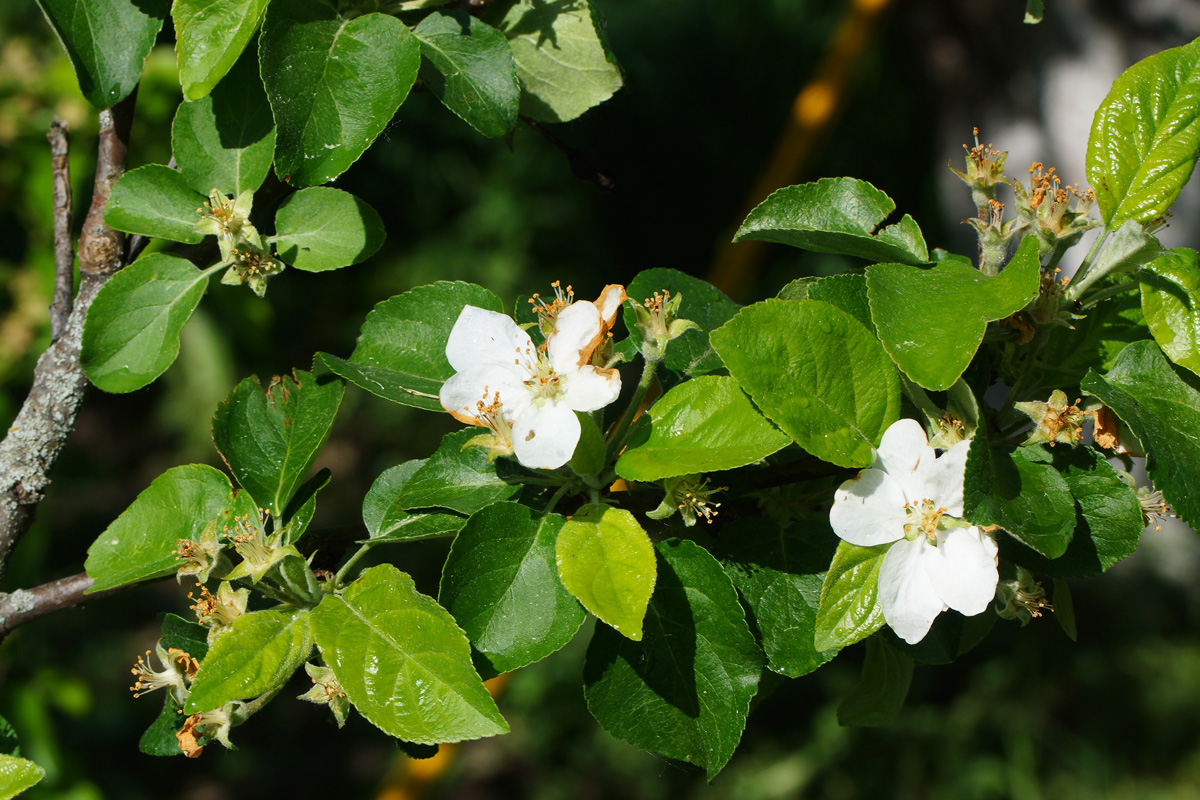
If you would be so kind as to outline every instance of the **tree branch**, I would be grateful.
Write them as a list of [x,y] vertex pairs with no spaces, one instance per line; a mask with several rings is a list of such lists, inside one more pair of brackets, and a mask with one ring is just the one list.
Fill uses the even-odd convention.
[[0,593],[0,640],[19,626],[53,612],[77,606],[85,602],[104,597],[129,587],[120,587],[104,590],[88,595],[84,594],[94,581],[84,573],[49,582],[29,590],[18,590],[11,593]]
[[67,133],[68,127],[66,122],[55,117],[47,137],[50,143],[52,160],[54,217],[55,282],[52,303],[50,307],[51,343],[59,340],[66,326],[73,307],[74,250],[71,233],[72,225],[72,196]]

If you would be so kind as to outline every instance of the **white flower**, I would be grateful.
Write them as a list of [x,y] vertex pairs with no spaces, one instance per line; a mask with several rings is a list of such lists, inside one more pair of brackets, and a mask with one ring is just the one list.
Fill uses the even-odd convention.
[[534,346],[528,334],[508,316],[472,306],[463,309],[446,343],[446,358],[457,372],[441,387],[440,402],[457,419],[468,424],[486,426],[497,432],[496,415],[511,426],[511,449],[520,463],[528,467],[553,469],[563,466],[573,455],[581,430],[575,411],[594,411],[616,401],[622,387],[617,370],[598,368],[589,364],[593,351],[603,342],[625,297],[623,286],[609,285],[596,302],[574,301],[556,314],[553,329],[540,349]]
[[885,431],[872,468],[862,470],[857,478],[843,483],[835,495],[829,522],[837,535],[851,544],[867,547],[895,542],[885,555],[878,576],[879,600],[887,623],[905,642],[916,643],[924,637],[938,614],[950,607],[968,617],[984,612],[994,596],[998,579],[996,543],[990,534],[963,521],[963,482],[969,441],[958,442],[938,458],[920,425],[912,419],[901,419]]

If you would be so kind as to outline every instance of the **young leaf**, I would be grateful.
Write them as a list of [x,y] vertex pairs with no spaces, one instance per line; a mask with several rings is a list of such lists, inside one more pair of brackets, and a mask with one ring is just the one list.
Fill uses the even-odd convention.
[[651,481],[688,474],[731,469],[755,462],[790,444],[792,440],[776,429],[756,411],[735,380],[728,377],[709,376],[694,379],[675,387],[651,407],[649,414],[648,438],[634,441],[621,456],[616,465],[617,474],[629,480]]
[[589,711],[610,734],[639,747],[704,767],[710,780],[724,767],[738,745],[762,669],[762,655],[749,629],[734,588],[714,557],[691,541],[672,540],[657,545],[660,578],[648,611],[644,641],[629,641],[605,626],[598,626],[588,649],[584,670],[585,696]]
[[275,217],[276,235],[273,239],[281,259],[298,269],[310,272],[326,271],[362,262],[378,250],[385,238],[385,229],[377,212],[363,200],[341,190],[325,187],[315,187],[302,190],[288,197],[280,207]]
[[1181,248],[1163,253],[1138,273],[1142,308],[1147,323],[1156,341],[1171,360],[1200,375],[1200,316],[1196,313],[1200,303],[1200,255],[1194,250]]
[[129,233],[136,233],[191,244],[199,244],[205,236],[194,231],[194,226],[201,220],[198,211],[208,198],[194,190],[181,172],[160,164],[151,164],[127,172],[114,185],[104,213],[104,220],[110,227]]
[[420,51],[429,62],[421,68],[421,77],[445,106],[485,136],[496,137],[506,135],[516,124],[520,97],[512,51],[504,35],[486,23],[463,12],[452,14],[437,10],[418,24],[413,32],[420,43]]
[[320,383],[310,373],[296,370],[294,377],[277,377],[264,391],[256,376],[243,380],[218,407],[213,419],[213,441],[241,486],[276,518],[281,518],[290,500],[306,477],[329,434],[344,392],[344,383],[336,379]]
[[818,278],[801,278],[793,281],[780,290],[777,297],[787,300],[801,300],[810,299],[828,303],[837,307],[849,314],[861,323],[871,332],[876,333],[875,323],[872,319],[865,276],[857,274],[841,274]]
[[1193,171],[1200,148],[1200,40],[1158,53],[1128,68],[1115,82],[1094,116],[1086,157],[1086,174],[1096,194],[1102,217],[1111,229],[1130,219],[1145,223],[1162,215],[1172,205]]
[[982,340],[988,322],[1004,318],[1023,308],[1038,292],[1040,273],[1037,237],[1027,237],[999,276],[989,277],[970,266],[954,261],[945,261],[925,270],[899,264],[877,264],[867,268],[866,279],[871,311],[881,341],[896,364],[915,382],[926,389],[945,390],[955,382],[970,363]]
[[319,0],[291,0],[269,4],[260,41],[261,72],[278,128],[275,173],[293,186],[321,185],[342,173],[361,156],[388,123],[413,86],[419,65],[419,47],[405,24],[390,16],[372,12],[346,20],[330,5]]
[[177,615],[169,613],[161,614],[161,633],[160,640],[163,646],[168,649],[175,648],[183,651],[198,660],[203,660],[208,652],[207,634],[209,629],[197,623],[188,621]]
[[416,591],[412,578],[386,563],[368,569],[339,596],[329,595],[311,613],[316,641],[323,657],[356,708],[363,716],[389,735],[420,744],[463,741],[508,732],[508,727],[472,665],[468,641],[449,613],[430,598]]
[[310,611],[290,608],[274,608],[242,614],[217,637],[195,676],[184,709],[185,714],[199,713],[219,708],[231,701],[252,699],[278,688],[308,659],[313,647],[313,636],[309,621]]
[[[176,34],[176,47],[180,81],[187,101],[195,101],[207,96],[238,60],[260,25],[269,0],[174,0],[171,12]],[[228,190],[235,195],[241,190]]]
[[770,669],[789,677],[798,677],[809,673],[833,658],[838,652],[836,648],[820,651],[815,648],[816,617],[822,586],[830,561],[833,537],[826,523],[816,524],[807,520],[784,526],[767,519],[744,518],[736,521],[723,530],[714,553],[753,613]]
[[812,455],[843,467],[867,467],[874,461],[873,446],[878,443],[887,427],[898,419],[900,402],[899,380],[892,362],[875,337],[848,314],[828,304],[812,300],[788,301],[771,299],[742,309],[732,320],[711,335],[713,346],[731,373],[765,415]]
[[[652,298],[654,294],[669,292],[671,296],[683,294],[677,317],[695,322],[700,328],[688,330],[669,343],[662,364],[675,372],[690,376],[699,376],[723,369],[723,364],[710,345],[709,333],[725,324],[735,315],[740,307],[720,291],[707,282],[674,269],[664,268],[653,268],[640,272],[627,287],[627,296],[639,302]],[[626,327],[636,348],[641,349],[642,333],[636,326],[636,312],[627,304],[623,312]]]
[[884,625],[883,611],[878,601],[878,577],[881,564],[890,544],[864,548],[841,541],[838,545],[821,589],[820,605],[816,617],[814,646],[819,652],[844,647],[864,639]]
[[634,641],[641,641],[643,634],[643,622],[656,579],[656,563],[653,546],[648,536],[629,511],[602,505],[589,505],[581,508],[561,529],[556,543],[556,558],[559,577],[566,588],[585,608],[624,636]]
[[479,428],[467,428],[446,435],[436,452],[410,476],[395,497],[396,505],[405,510],[436,507],[450,509],[469,515],[493,503],[508,499],[520,490],[520,485],[507,483],[497,476],[495,464],[487,461],[486,451],[479,447],[464,447],[468,441],[481,432]]
[[367,316],[354,351],[348,361],[326,354],[319,354],[329,369],[363,389],[395,402],[434,411],[442,411],[438,395],[441,385],[455,372],[445,357],[445,347],[451,330],[464,306],[471,305],[497,312],[504,310],[501,301],[491,292],[476,285],[459,282],[439,282],[417,288],[382,302]]
[[40,6],[70,60],[81,91],[86,99],[98,109],[108,109],[131,93],[140,80],[145,61],[163,24],[169,5],[169,0],[37,0]]
[[488,506],[475,514],[454,540],[443,570],[438,601],[452,613],[480,655],[484,675],[508,672],[540,660],[563,647],[572,639],[587,615],[559,580],[555,560],[556,541],[565,519],[555,513],[535,518],[531,509],[516,503],[505,502]]
[[451,514],[416,514],[405,511],[400,504],[403,491],[412,476],[427,460],[410,461],[385,471],[374,483],[364,499],[363,508],[363,519],[371,540],[381,542],[410,541],[454,534],[466,524],[467,518]]
[[839,706],[837,714],[839,724],[845,726],[876,726],[885,724],[894,719],[903,706],[910,686],[913,668],[913,658],[906,653],[889,645],[880,637],[873,637],[866,642],[866,656],[860,681]]
[[0,797],[12,798],[40,782],[45,775],[45,769],[30,760],[0,753]]
[[85,569],[94,582],[88,591],[93,592],[172,574],[177,570],[180,561],[175,553],[179,539],[198,541],[205,527],[216,519],[221,510],[230,506],[233,500],[231,483],[223,473],[206,465],[187,465],[169,469],[153,481],[121,515],[99,536],[89,549]]
[[[263,86],[258,75],[256,53],[249,49],[211,94],[179,105],[172,127],[172,151],[182,173],[191,187],[206,197],[212,189],[236,197],[246,190],[257,190],[269,173],[275,149],[275,126]],[[214,8],[229,9],[229,5],[213,4]],[[180,4],[176,2],[175,12],[178,17]],[[192,222],[198,220],[193,209]]]
[[873,262],[892,261],[913,265],[929,262],[928,250],[917,223],[907,214],[899,222],[879,229],[884,220],[895,210],[895,204],[886,194],[864,181],[846,177],[822,179],[812,183],[778,189],[750,213],[735,236],[734,241],[755,240],[781,243],[817,252],[844,254],[863,258]]

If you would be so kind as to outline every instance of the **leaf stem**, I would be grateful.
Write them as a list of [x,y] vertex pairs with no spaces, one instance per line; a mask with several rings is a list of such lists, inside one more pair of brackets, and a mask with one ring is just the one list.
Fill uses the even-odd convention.
[[647,392],[653,380],[659,360],[655,359],[645,359],[642,374],[637,387],[616,430],[611,438],[608,450],[608,460],[610,464],[624,447],[639,407]]
[[1139,284],[1138,280],[1134,280],[1102,289],[1090,295],[1085,299],[1080,298],[1081,309],[1087,309],[1092,307],[1102,301],[1123,293],[1136,290]]
[[353,565],[372,548],[374,543],[369,542],[361,545],[359,549],[353,554],[350,557],[337,572],[334,578],[333,585],[340,589],[345,576]]
[[562,484],[552,496],[546,506],[543,512],[543,515],[547,516],[553,512],[561,498],[565,495],[569,488],[570,484]]
[[1109,236],[1110,230],[1106,227],[1097,237],[1069,283],[1065,295],[1069,300],[1074,300],[1093,283],[1104,275],[1088,275],[1092,264],[1103,247]]

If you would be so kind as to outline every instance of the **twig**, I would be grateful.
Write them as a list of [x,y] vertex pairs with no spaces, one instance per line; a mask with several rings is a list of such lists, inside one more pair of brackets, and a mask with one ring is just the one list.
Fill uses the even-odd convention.
[[119,587],[101,591],[88,595],[83,594],[94,581],[83,572],[69,577],[49,582],[29,590],[19,590],[9,593],[0,593],[0,639],[21,625],[56,611],[78,606],[82,603],[107,596],[128,587]]
[[55,117],[47,136],[50,143],[52,162],[54,219],[55,282],[52,303],[50,307],[51,342],[57,342],[64,331],[73,306],[74,251],[71,233],[72,227],[72,196],[67,133],[68,129],[67,123]]

